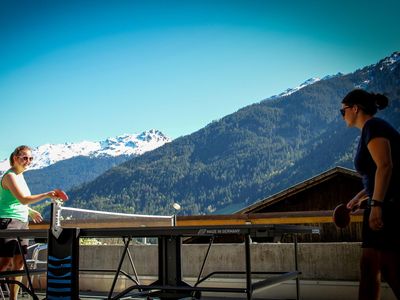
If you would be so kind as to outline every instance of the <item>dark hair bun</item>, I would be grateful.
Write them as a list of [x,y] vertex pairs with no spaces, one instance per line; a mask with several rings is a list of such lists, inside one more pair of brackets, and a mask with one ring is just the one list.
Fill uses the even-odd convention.
[[378,93],[374,95],[375,99],[376,107],[380,110],[381,110],[387,107],[389,102],[388,98],[384,95]]
[[355,89],[350,92],[343,98],[342,103],[351,106],[355,105],[359,105],[362,110],[367,114],[372,116],[376,114],[378,109],[381,110],[387,107],[389,103],[389,99],[383,94],[369,92],[362,89]]

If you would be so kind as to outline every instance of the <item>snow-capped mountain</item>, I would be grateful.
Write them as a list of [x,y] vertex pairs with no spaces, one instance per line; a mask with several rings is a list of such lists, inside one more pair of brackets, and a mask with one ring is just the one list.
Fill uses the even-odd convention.
[[298,91],[303,88],[316,82],[322,80],[319,78],[310,78],[298,86],[293,88],[289,88],[283,92],[278,95],[273,95],[275,96],[270,97],[270,99],[278,98],[290,95]]
[[371,81],[373,81],[376,76],[376,72],[383,72],[387,71],[391,72],[398,66],[398,62],[400,62],[400,52],[398,51],[396,52],[395,52],[390,56],[383,59],[377,63],[373,65],[365,67],[360,70],[356,70],[359,72],[365,77],[364,80],[355,86],[357,88],[367,89]]
[[[395,67],[400,60],[400,50],[387,57],[383,59],[374,65],[368,66],[361,70],[362,73],[363,71],[368,73],[372,72],[374,66],[378,67],[381,72],[387,69],[392,72]],[[321,80],[325,80],[330,79],[337,77],[343,76],[343,73],[340,72],[335,75],[328,75],[322,78],[316,78],[318,77],[311,78],[307,80],[298,86],[293,88],[289,88],[283,92],[277,95],[272,96],[267,99],[274,99],[283,97],[288,96],[300,90],[305,87]],[[367,88],[367,87],[371,79],[366,79],[365,81],[355,86],[357,88]]]
[[400,52],[398,51],[396,52],[395,52],[390,56],[380,61],[377,65],[380,65],[380,71],[382,71],[386,68],[389,68],[390,71],[394,71],[392,70],[396,67],[396,63],[400,61]]
[[[57,162],[78,156],[98,157],[105,156],[115,157],[121,155],[136,156],[155,149],[171,141],[172,140],[157,130],[153,129],[139,134],[126,134],[101,141],[96,142],[88,141],[84,141],[76,143],[52,144],[45,144],[33,149],[32,153],[34,158],[30,169],[41,169]],[[8,157],[0,162],[0,174],[9,169],[10,168]]]

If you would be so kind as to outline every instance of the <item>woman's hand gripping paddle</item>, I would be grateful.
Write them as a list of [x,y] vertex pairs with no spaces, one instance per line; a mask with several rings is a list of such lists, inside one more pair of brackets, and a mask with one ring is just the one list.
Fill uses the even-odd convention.
[[368,195],[359,201],[357,205],[356,205],[351,209],[350,209],[344,204],[343,203],[338,205],[334,210],[333,215],[333,221],[337,227],[342,228],[346,228],[349,224],[351,219],[350,214],[355,211],[359,209],[364,209],[366,206],[366,201],[364,201],[368,199]]
[[63,202],[67,201],[69,199],[68,196],[63,190],[59,189],[55,189],[54,191],[55,193],[55,198],[56,196],[57,200],[59,200]]

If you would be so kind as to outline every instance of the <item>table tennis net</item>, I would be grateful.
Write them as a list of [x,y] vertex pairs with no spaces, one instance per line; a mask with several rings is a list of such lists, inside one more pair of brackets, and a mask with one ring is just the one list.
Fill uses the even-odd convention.
[[57,209],[57,222],[59,226],[67,228],[70,227],[77,228],[75,227],[84,228],[99,228],[122,227],[149,227],[170,226],[174,226],[174,216],[151,215],[133,214],[112,212],[92,210],[60,206],[55,209]]

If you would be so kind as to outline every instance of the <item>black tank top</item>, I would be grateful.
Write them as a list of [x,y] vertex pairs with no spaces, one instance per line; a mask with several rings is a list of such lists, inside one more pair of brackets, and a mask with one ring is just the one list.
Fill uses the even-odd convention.
[[390,183],[387,191],[385,199],[390,199],[395,198],[399,201],[400,197],[400,133],[387,122],[378,118],[372,118],[365,123],[362,132],[354,162],[355,168],[362,177],[364,186],[368,195],[372,196],[374,188],[375,178],[376,166],[368,150],[367,145],[373,138],[380,137],[386,138],[390,142],[393,167]]

